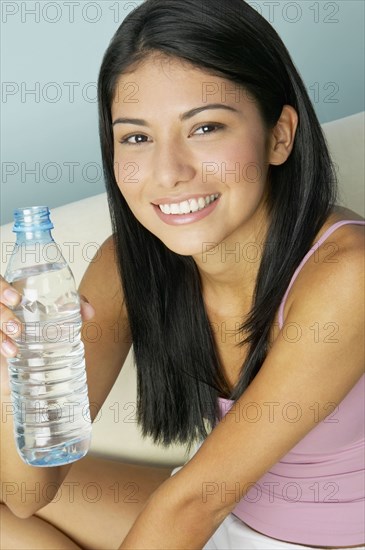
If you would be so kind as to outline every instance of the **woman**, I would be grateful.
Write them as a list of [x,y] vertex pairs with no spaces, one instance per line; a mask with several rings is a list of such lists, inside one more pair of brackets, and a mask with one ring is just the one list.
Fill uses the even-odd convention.
[[[7,548],[171,548],[227,549],[364,548],[361,399],[363,313],[359,296],[362,286],[364,220],[354,212],[336,206],[336,179],[323,135],[301,79],[275,30],[244,1],[148,0],[124,19],[105,54],[99,77],[100,138],[114,235],[103,244],[100,261],[90,264],[79,289],[95,308],[93,321],[105,328],[118,323],[123,338],[113,342],[111,331],[102,330],[103,339],[96,343],[85,342],[90,400],[102,404],[116,378],[133,339],[138,378],[138,419],[144,432],[162,443],[183,442],[194,450],[185,466],[172,470],[129,465],[88,457],[70,466],[40,472],[21,464],[12,445],[9,425],[3,480],[19,479],[51,489],[24,500],[10,495],[3,510]],[[112,487],[124,487],[128,481],[138,485],[138,499],[120,501]],[[91,503],[81,491],[89,481],[97,481],[103,490],[101,501]],[[3,293],[4,317],[12,317]],[[84,303],[84,320],[89,319],[93,311]]]

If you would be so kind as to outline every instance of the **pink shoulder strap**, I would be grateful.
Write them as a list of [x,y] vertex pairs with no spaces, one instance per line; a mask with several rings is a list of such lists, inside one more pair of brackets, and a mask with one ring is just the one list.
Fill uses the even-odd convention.
[[279,326],[281,331],[283,324],[283,315],[285,303],[290,290],[294,282],[303,266],[311,256],[327,238],[331,234],[339,227],[346,224],[356,224],[365,225],[365,221],[355,220],[343,220],[333,224],[333,225],[329,227],[321,237],[306,254],[300,263],[293,275],[289,285],[284,296],[280,305],[278,314]]

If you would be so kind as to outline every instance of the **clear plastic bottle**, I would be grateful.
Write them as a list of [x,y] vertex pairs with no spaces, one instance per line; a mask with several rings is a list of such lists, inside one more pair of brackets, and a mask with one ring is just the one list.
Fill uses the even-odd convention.
[[4,277],[22,296],[22,301],[13,311],[22,324],[22,335],[13,338],[18,347],[17,356],[8,360],[14,419],[15,439],[20,456],[27,464],[35,466],[59,466],[82,458],[88,451],[91,438],[91,426],[85,369],[84,348],[81,338],[81,326],[80,303],[73,275],[51,233],[53,226],[46,205],[15,209],[13,230],[18,236]]

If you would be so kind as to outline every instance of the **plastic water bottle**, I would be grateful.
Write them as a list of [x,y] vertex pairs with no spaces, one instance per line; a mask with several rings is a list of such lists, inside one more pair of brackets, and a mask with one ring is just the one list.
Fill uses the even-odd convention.
[[17,238],[4,278],[22,295],[22,302],[12,310],[22,324],[22,335],[13,338],[18,347],[18,356],[8,359],[16,444],[20,455],[27,464],[35,466],[59,466],[82,458],[88,452],[91,436],[91,426],[85,369],[84,348],[81,338],[81,325],[80,304],[73,275],[51,233],[53,226],[46,205],[15,209],[13,230]]

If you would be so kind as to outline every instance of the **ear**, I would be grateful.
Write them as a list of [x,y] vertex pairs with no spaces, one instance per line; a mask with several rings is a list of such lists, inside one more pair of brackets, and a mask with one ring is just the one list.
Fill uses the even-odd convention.
[[269,151],[268,162],[272,165],[281,165],[287,160],[292,150],[296,131],[298,123],[298,117],[297,113],[293,107],[289,105],[284,105],[282,112],[275,126],[272,130],[269,145]]

